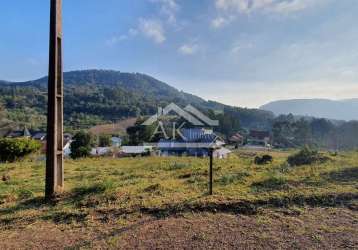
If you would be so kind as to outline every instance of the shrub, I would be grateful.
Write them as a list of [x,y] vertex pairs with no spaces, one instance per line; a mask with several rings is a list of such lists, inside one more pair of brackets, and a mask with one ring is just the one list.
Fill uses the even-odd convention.
[[317,150],[310,149],[309,147],[305,147],[297,153],[288,157],[287,161],[291,166],[295,166],[308,165],[315,163],[322,163],[327,161],[329,159],[328,158],[319,153]]
[[41,145],[42,144],[37,141],[25,138],[2,138],[4,139],[0,139],[0,161],[5,162],[13,162],[24,157],[41,149]]
[[191,165],[187,163],[173,162],[174,163],[170,163],[169,167],[168,165],[169,170],[178,170],[189,167]]
[[160,184],[154,184],[152,185],[151,185],[145,188],[144,191],[147,192],[152,192],[160,190],[162,188]]
[[221,185],[228,185],[239,181],[243,181],[245,178],[250,176],[251,175],[245,172],[239,172],[237,173],[229,174],[222,176],[219,180],[219,181]]
[[111,146],[112,142],[111,141],[111,136],[107,135],[100,135],[99,137],[99,141],[98,143],[100,147],[107,147]]
[[258,165],[263,165],[271,163],[273,161],[273,157],[270,155],[263,155],[262,157],[256,156],[254,160],[254,163]]
[[80,132],[78,132],[73,138],[73,142],[72,142],[70,147],[71,151],[71,158],[75,159],[80,158],[86,157],[90,156],[92,138],[90,134],[82,131]]

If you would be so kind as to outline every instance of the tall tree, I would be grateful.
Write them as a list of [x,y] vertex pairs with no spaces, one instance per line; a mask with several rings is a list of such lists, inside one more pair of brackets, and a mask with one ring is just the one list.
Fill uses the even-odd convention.
[[5,109],[1,103],[0,104],[0,125],[2,120],[3,122],[3,120],[6,116],[6,112]]
[[71,158],[75,159],[80,158],[86,157],[90,156],[92,140],[93,139],[90,134],[83,131],[79,131],[73,138],[73,142],[72,142],[70,147],[71,151]]
[[302,146],[306,145],[310,145],[312,142],[312,134],[310,124],[309,122],[302,118],[295,123],[295,128],[296,140],[298,144]]
[[12,127],[14,125],[12,121],[9,120],[7,116],[7,112],[3,105],[0,102],[0,136],[3,136],[7,134]]
[[154,124],[150,126],[141,125],[144,121],[145,120],[141,118],[139,119],[138,119],[135,125],[131,127],[127,128],[127,132],[129,139],[129,144],[132,145],[140,145],[145,142],[152,142],[154,138],[153,138],[157,123]]

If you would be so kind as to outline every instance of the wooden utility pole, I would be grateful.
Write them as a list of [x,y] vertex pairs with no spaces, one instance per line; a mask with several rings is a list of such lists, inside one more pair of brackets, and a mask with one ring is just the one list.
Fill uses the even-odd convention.
[[46,187],[45,194],[46,198],[53,198],[57,193],[62,191],[64,186],[63,150],[63,84],[62,51],[62,0],[51,0],[50,22],[49,57],[48,91],[48,103],[47,126],[47,146],[46,169]]

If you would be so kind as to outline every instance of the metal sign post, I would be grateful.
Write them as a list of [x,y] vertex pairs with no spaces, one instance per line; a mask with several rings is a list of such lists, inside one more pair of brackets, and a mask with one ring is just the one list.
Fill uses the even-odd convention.
[[209,150],[210,161],[209,168],[209,195],[213,195],[213,154],[214,150],[215,149],[211,148]]

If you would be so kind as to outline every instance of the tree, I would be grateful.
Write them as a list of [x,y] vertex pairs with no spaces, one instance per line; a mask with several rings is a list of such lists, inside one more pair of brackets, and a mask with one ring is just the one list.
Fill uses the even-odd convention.
[[214,128],[216,132],[218,132],[225,136],[226,138],[227,139],[242,129],[240,119],[237,113],[235,110],[226,108],[223,112],[216,113],[212,110],[211,109],[206,112],[203,111],[210,119],[219,121],[219,126]]
[[127,128],[127,132],[129,140],[129,145],[139,145],[145,142],[151,142],[156,128],[156,123],[152,125],[148,126],[142,124],[144,120],[142,119],[138,119],[138,120],[134,126]]
[[297,144],[303,146],[312,144],[312,134],[310,124],[309,122],[302,118],[295,123],[295,130],[296,140]]
[[358,140],[357,142],[358,134],[358,121],[351,121],[349,122],[343,123],[342,125],[338,127],[337,132],[337,139],[336,144],[338,149],[358,149]]
[[111,146],[112,142],[111,144],[111,136],[107,135],[101,135],[100,134],[98,143],[100,147],[107,147]]
[[311,125],[312,135],[315,141],[321,146],[329,147],[330,136],[331,137],[332,137],[335,131],[335,127],[332,123],[331,121],[324,119],[313,119],[311,123]]
[[6,116],[6,114],[5,109],[1,103],[0,104],[0,124],[1,122]]
[[0,101],[0,136],[3,136],[9,132],[9,131],[13,126],[14,125],[12,121],[8,119],[8,115],[5,108],[2,105]]
[[293,141],[294,139],[293,123],[283,120],[281,116],[281,119],[277,121],[273,124],[272,131],[274,139],[274,145],[281,147],[295,147],[295,145]]
[[73,137],[73,142],[72,142],[70,147],[71,151],[71,158],[75,159],[80,158],[87,157],[90,155],[91,149],[92,138],[90,134],[83,131],[79,132]]

